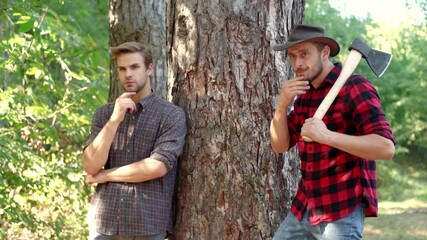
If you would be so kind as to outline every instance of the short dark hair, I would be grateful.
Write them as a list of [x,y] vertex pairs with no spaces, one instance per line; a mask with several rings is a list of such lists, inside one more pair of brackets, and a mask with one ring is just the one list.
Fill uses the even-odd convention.
[[320,52],[324,47],[325,46],[328,44],[317,42],[313,42],[313,43]]
[[[331,48],[328,44],[317,42],[313,42],[313,43],[320,53],[322,51],[325,46],[329,46],[329,48]],[[330,54],[329,57],[331,57]]]
[[115,59],[122,54],[131,53],[140,53],[144,60],[146,67],[148,67],[153,61],[152,53],[150,49],[146,48],[142,43],[136,42],[127,42],[115,47],[111,47],[111,50],[110,50],[112,58]]

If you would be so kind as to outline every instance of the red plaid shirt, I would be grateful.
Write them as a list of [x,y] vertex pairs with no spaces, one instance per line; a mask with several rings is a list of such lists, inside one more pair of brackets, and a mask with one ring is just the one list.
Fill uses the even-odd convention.
[[[123,121],[119,126],[111,146],[107,162],[103,168],[107,169],[126,165],[149,157],[163,162],[169,171],[164,177],[140,183],[129,183],[109,182],[97,185],[91,204],[91,210],[94,214],[97,232],[108,235],[130,235],[134,236],[158,234],[166,231],[171,232],[173,223],[172,204],[175,183],[177,160],[183,147],[186,131],[185,115],[182,109],[152,94],[146,98],[142,99],[137,105],[137,111],[133,113],[127,112]],[[86,147],[92,142],[102,129],[113,113],[114,102],[103,106],[96,111],[93,117],[90,135]]]
[[[312,88],[304,94],[298,97],[294,105],[294,110],[289,114],[288,125],[291,136],[290,146],[297,144],[300,155],[302,177],[295,198],[291,207],[292,212],[300,221],[307,204],[309,211],[311,224],[315,225],[324,222],[336,221],[349,215],[360,203],[364,203],[366,207],[365,216],[377,216],[378,212],[376,165],[375,161],[361,158],[331,147],[314,142],[304,142],[301,137],[301,129],[305,119],[312,117],[319,105],[333,85],[341,71],[341,64],[338,63],[317,89]],[[363,76],[353,74],[347,81],[323,119],[329,130],[352,135],[378,134],[395,142],[389,125],[383,112],[378,94],[373,85]]]

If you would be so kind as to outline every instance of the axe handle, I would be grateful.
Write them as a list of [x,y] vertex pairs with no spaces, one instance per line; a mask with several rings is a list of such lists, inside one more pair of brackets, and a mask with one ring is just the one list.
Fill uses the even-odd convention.
[[[336,81],[314,114],[313,118],[322,119],[335,99],[347,80],[354,71],[357,66],[362,58],[362,54],[355,50],[351,50],[348,55],[344,63],[340,74]],[[302,136],[303,140],[307,142],[312,142],[313,140],[307,137]]]

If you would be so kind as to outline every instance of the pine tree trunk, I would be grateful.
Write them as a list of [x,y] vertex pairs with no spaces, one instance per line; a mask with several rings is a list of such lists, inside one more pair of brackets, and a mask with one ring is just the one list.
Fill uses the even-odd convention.
[[[157,95],[166,99],[166,86],[167,76],[166,53],[165,49],[166,43],[166,2],[155,0],[110,0],[110,46],[116,46],[122,43],[130,41],[136,41],[144,44],[152,50],[155,70],[151,80],[151,84]],[[112,101],[120,95],[122,91],[116,70],[115,62],[111,60],[110,69],[110,86],[109,101]]]
[[285,39],[292,25],[302,22],[305,1],[277,0],[241,0],[237,1],[193,0],[168,0],[167,35],[169,94],[174,103],[184,108],[187,114],[189,129],[185,148],[180,160],[177,190],[177,213],[174,239],[271,239],[279,224],[284,218],[296,186],[298,162],[295,153],[287,155],[285,165],[286,178],[283,178],[282,171],[284,156],[272,153],[269,142],[269,125],[274,112],[275,100],[283,80],[290,78],[291,71],[283,53],[274,52],[271,47],[278,41]]

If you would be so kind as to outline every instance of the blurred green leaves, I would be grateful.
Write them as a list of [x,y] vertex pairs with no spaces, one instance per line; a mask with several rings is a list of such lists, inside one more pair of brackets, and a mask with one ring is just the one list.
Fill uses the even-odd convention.
[[0,238],[71,239],[83,239],[87,231],[85,223],[85,210],[89,201],[90,189],[84,185],[84,177],[81,165],[81,152],[87,138],[92,114],[97,107],[107,101],[109,75],[108,32],[108,1],[97,0],[93,1],[32,1],[19,0],[15,1],[3,1],[0,5],[0,169]]

